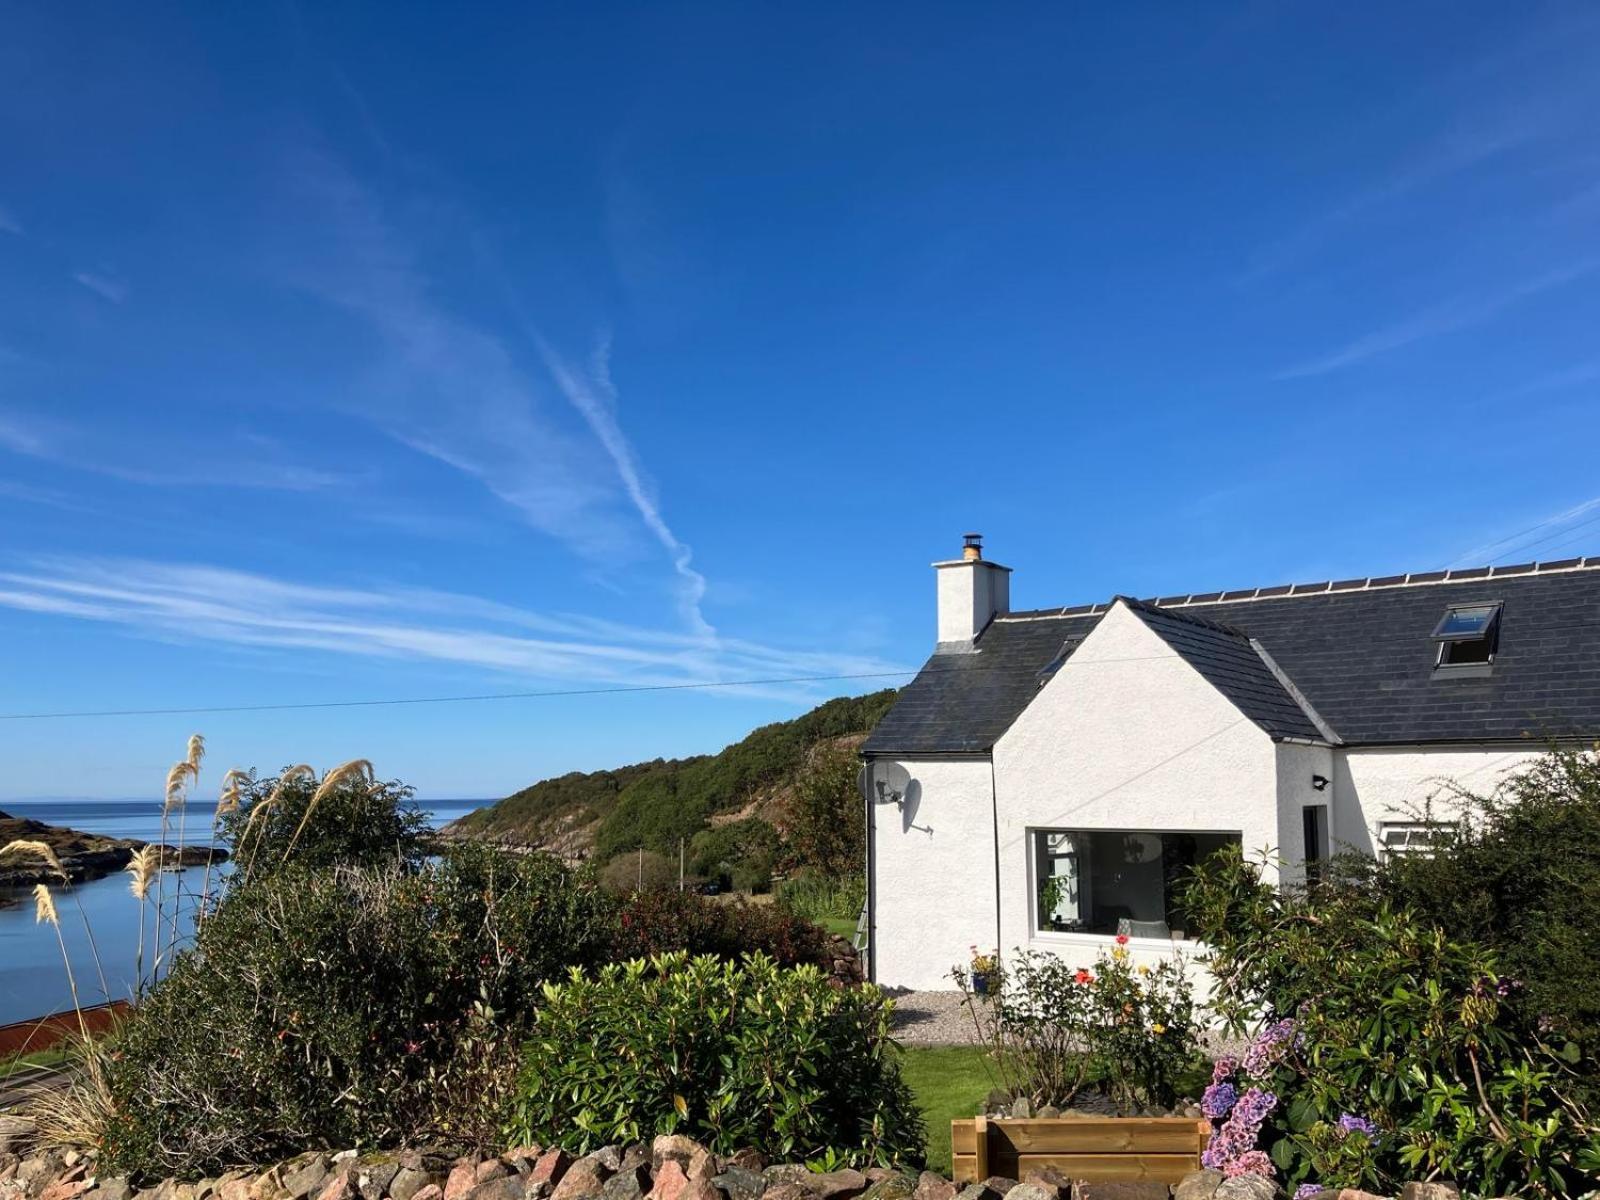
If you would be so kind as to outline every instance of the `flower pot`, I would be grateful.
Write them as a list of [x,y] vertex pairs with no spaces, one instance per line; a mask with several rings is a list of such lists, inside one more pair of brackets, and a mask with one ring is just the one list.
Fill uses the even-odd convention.
[[972,972],[971,979],[972,989],[978,996],[988,996],[991,991],[992,982],[991,976],[986,973]]

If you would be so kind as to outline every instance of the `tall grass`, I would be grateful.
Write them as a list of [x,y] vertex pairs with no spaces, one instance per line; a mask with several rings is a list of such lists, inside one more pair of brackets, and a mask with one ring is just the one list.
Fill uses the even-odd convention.
[[[189,793],[198,782],[205,753],[204,737],[196,733],[188,741],[185,757],[170,768],[165,779],[159,841],[142,846],[125,866],[131,898],[139,907],[139,927],[135,950],[133,1000],[137,1005],[170,971],[180,948],[184,892],[181,875]],[[115,1114],[107,1070],[107,1049],[89,1034],[76,974],[62,931],[54,891],[43,882],[34,888],[36,921],[54,928],[78,1023],[69,1055],[80,1068],[71,1086],[44,1092],[28,1106],[44,1145],[84,1148],[97,1145]],[[213,907],[211,863],[226,817],[238,811],[254,775],[234,768],[225,774],[212,820],[205,873],[198,896],[192,895],[197,930]],[[301,779],[317,780],[317,772],[303,763],[285,770],[271,793],[253,807],[232,848],[236,859],[248,849],[253,857],[259,850],[270,814],[281,798],[286,785]],[[322,778],[283,856],[291,853],[317,807],[328,795],[356,781],[377,787],[372,763],[358,758],[331,769]],[[28,855],[42,862],[76,901],[69,873],[47,843],[20,839],[0,848],[0,858]],[[88,916],[78,902],[103,992],[110,998]],[[146,910],[151,907],[153,895],[152,941],[147,945]],[[167,874],[175,874],[169,894]],[[170,841],[176,823],[176,847]],[[146,974],[147,948],[151,966]]]

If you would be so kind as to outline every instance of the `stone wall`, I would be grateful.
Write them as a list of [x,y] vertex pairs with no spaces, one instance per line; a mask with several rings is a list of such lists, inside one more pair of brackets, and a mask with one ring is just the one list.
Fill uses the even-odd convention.
[[[422,1149],[373,1154],[312,1152],[266,1168],[242,1168],[194,1181],[167,1179],[137,1188],[126,1178],[99,1174],[93,1154],[30,1149],[18,1133],[0,1124],[0,1200],[1174,1200],[1273,1200],[1278,1193],[1272,1182],[1253,1175],[1227,1179],[1216,1172],[1196,1172],[1175,1187],[1149,1182],[1097,1183],[1071,1180],[1053,1169],[1035,1173],[1024,1181],[996,1178],[961,1186],[934,1172],[915,1174],[881,1168],[814,1171],[799,1163],[772,1164],[754,1150],[721,1157],[683,1135],[660,1135],[650,1145],[610,1146],[579,1158],[560,1150],[525,1145],[492,1157],[449,1157]],[[1412,1184],[1400,1200],[1459,1200],[1453,1189],[1437,1184]],[[1316,1200],[1378,1200],[1361,1192],[1328,1190]]]

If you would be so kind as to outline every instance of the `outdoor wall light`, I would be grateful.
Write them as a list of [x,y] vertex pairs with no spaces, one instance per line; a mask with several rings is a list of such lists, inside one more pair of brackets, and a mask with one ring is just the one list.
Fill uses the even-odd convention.
[[1327,787],[1329,782],[1328,778],[1314,773],[1311,778],[1313,789],[1319,792],[1324,791]]

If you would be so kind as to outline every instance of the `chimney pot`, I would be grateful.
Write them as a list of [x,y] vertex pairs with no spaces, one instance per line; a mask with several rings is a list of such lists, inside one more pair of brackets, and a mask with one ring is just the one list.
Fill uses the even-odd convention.
[[964,543],[962,554],[963,559],[969,561],[982,561],[982,534],[975,532],[970,532],[963,535]]

